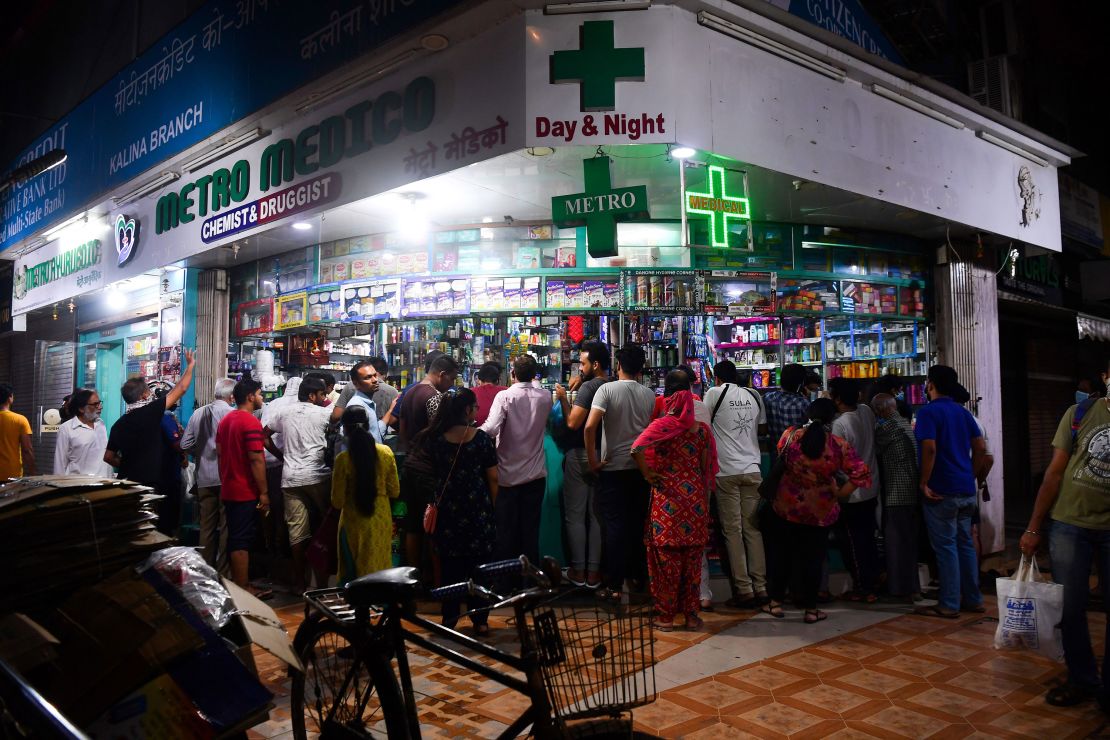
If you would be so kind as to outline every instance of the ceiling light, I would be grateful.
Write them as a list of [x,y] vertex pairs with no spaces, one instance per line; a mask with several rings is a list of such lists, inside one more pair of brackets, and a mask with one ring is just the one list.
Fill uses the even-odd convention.
[[118,285],[113,285],[108,290],[105,297],[108,307],[114,310],[123,310],[127,305],[128,301],[128,297]]
[[1049,166],[1049,162],[1041,157],[1031,153],[1019,146],[1004,140],[985,131],[977,131],[976,136],[981,139],[1013,153],[1043,167]]
[[873,92],[883,97],[958,129],[965,129],[965,123],[938,111],[922,103],[912,99],[896,91],[877,84],[872,84],[871,88]]
[[267,136],[270,132],[260,128],[255,128],[239,134],[226,137],[223,141],[193,158],[181,166],[184,171],[192,172],[242,147]]
[[842,83],[847,76],[847,72],[843,69],[824,62],[801,51],[742,26],[702,10],[698,15],[698,24],[762,49],[770,53],[816,72]]
[[571,14],[595,12],[606,12],[640,10],[651,8],[651,0],[597,0],[595,1],[575,2],[548,4],[544,6],[544,12],[549,15],[560,14]]
[[680,146],[676,146],[669,151],[670,156],[676,159],[683,160],[692,157],[696,154],[696,150],[692,147]]
[[295,109],[296,113],[303,113],[341,95],[370,82],[389,72],[418,55],[419,49],[408,49],[388,60],[358,73],[343,79],[330,86],[311,94]]
[[53,149],[41,156],[24,164],[7,174],[0,182],[0,194],[12,186],[21,186],[30,179],[65,162],[68,156],[64,149]]
[[130,203],[158,190],[164,186],[178,179],[179,175],[177,172],[165,171],[155,178],[143,184],[124,194],[112,198],[113,202],[118,206],[124,205]]
[[536,157],[540,157],[549,156],[555,152],[554,147],[544,146],[537,146],[533,147],[530,147],[525,150],[527,154]]
[[309,230],[313,228],[313,224],[303,221],[299,221],[292,223],[292,228],[299,230]]
[[48,239],[52,238],[56,234],[79,222],[87,221],[87,213],[80,213],[44,231],[43,236]]

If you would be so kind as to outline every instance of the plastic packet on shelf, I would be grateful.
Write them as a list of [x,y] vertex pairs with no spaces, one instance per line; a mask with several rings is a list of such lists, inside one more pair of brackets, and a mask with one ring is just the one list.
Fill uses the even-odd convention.
[[171,547],[152,553],[140,568],[140,572],[153,568],[180,590],[182,594],[202,619],[217,631],[224,627],[234,614],[235,606],[227,589],[222,585],[218,574],[195,549],[188,547]]

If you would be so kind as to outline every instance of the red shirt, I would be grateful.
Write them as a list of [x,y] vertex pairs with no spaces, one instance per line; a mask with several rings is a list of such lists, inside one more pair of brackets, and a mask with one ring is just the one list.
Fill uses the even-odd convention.
[[478,408],[475,419],[477,425],[480,426],[485,423],[492,407],[493,400],[497,395],[506,390],[506,387],[491,384],[489,385],[483,385],[472,388],[478,400]]
[[235,410],[225,416],[218,425],[216,436],[216,443],[220,449],[218,462],[221,485],[220,496],[222,500],[237,502],[253,501],[259,498],[259,491],[255,482],[248,452],[263,452],[263,430],[260,421],[247,411]]

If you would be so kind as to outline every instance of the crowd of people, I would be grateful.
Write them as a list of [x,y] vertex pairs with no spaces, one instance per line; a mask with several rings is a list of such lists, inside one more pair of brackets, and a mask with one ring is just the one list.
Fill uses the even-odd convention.
[[[731,593],[716,602],[781,618],[792,604],[807,624],[827,619],[829,543],[836,543],[853,585],[843,597],[860,603],[921,601],[918,562],[932,562],[939,585],[936,604],[917,607],[920,614],[943,618],[983,610],[975,538],[979,493],[993,464],[981,425],[963,405],[970,399],[952,367],[932,366],[925,388],[931,403],[918,409],[912,425],[901,378],[887,375],[865,388],[859,381],[836,377],[821,391],[820,379],[797,364],[783,368],[780,387],[761,395],[729,360],[716,363],[703,399],[692,392],[698,379],[687,366],[669,372],[661,398],[641,382],[646,356],[638,345],[621,346],[612,356],[604,343],[581,344],[578,373],[553,396],[539,384],[540,366],[529,354],[514,359],[510,386],[499,385],[503,370],[492,362],[477,370],[475,388],[458,387],[458,362],[442,353],[430,353],[422,379],[399,392],[382,381],[389,369],[380,357],[355,364],[342,394],[328,372],[289,379],[282,397],[265,404],[258,382],[217,380],[213,401],[194,412],[183,430],[170,412],[192,384],[193,356],[188,351],[181,381],[164,393],[152,393],[143,379],[130,379],[121,389],[128,411],[108,430],[100,419],[102,404],[96,390],[79,390],[69,397],[55,452],[54,472],[129,478],[163,493],[158,527],[171,536],[179,525],[181,472],[188,455],[195,461],[195,495],[200,544],[207,561],[250,589],[250,556],[262,524],[268,536],[287,542],[296,593],[337,573],[340,583],[392,565],[393,500],[404,501],[402,560],[421,565],[441,584],[466,579],[483,560],[524,555],[538,562],[547,477],[562,472],[561,525],[567,580],[617,604],[630,593],[651,593],[657,629],[699,628],[701,611],[714,609],[706,557],[716,545]],[[1072,466],[1104,463],[1096,454],[1072,454],[1089,401],[1062,423],[1052,464],[1022,547],[1033,552],[1054,503],[1054,560],[1079,572],[1091,554],[1074,543],[1102,529],[1100,515],[1074,500]],[[35,472],[27,419],[10,411],[12,390],[0,385],[0,471],[6,478]],[[1073,700],[1098,681],[1085,653],[1074,666],[1078,689],[1060,700]],[[456,625],[462,606],[458,601],[442,604],[444,624]],[[476,632],[489,630],[483,613],[468,605]],[[544,436],[554,439],[562,459],[553,463]],[[1068,633],[1075,645],[1087,638],[1076,622]],[[1087,423],[1102,423],[1103,403],[1088,414]]]

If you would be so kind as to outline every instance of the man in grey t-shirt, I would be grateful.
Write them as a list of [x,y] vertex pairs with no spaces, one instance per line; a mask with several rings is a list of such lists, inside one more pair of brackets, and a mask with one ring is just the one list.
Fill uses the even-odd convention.
[[563,444],[565,450],[563,495],[564,515],[568,548],[568,579],[577,586],[585,584],[595,587],[600,584],[600,565],[602,541],[601,526],[595,507],[596,476],[591,473],[585,447],[583,428],[591,409],[596,391],[609,381],[610,356],[607,347],[599,342],[588,342],[580,348],[580,373],[572,382],[572,390],[577,382],[577,395],[572,405],[569,401],[566,390],[560,385],[556,385],[556,396],[561,405],[567,429]]
[[[641,590],[646,582],[646,555],[641,535],[648,512],[650,489],[631,456],[631,445],[651,421],[656,395],[638,381],[646,360],[643,350],[638,345],[627,344],[617,352],[617,381],[605,384],[596,391],[585,427],[584,440],[590,470],[598,474],[598,502],[606,533],[604,545],[607,565],[606,597],[619,597],[626,574],[633,590]],[[601,435],[600,457],[596,443],[600,429]]]

